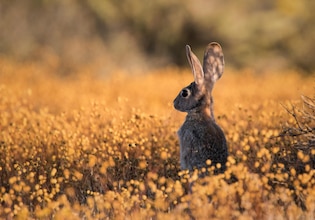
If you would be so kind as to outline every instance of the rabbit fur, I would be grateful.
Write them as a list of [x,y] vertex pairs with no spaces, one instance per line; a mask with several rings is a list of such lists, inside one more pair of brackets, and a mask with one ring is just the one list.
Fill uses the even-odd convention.
[[[224,66],[224,58],[221,46],[217,42],[212,42],[206,47],[204,55],[203,66],[191,49],[190,46],[186,45],[186,52],[187,58],[191,67],[194,78],[194,82],[181,90],[174,101],[174,106],[177,110],[188,113],[183,124],[177,133],[179,138],[180,146],[180,165],[182,170],[187,170],[191,171],[197,168],[198,169],[207,166],[207,160],[211,160],[211,166],[215,166],[215,173],[223,172],[226,168],[226,164],[228,153],[227,145],[224,133],[218,125],[216,124],[213,111],[213,105],[212,90],[215,83],[223,74]],[[220,166],[215,165],[220,164]]]

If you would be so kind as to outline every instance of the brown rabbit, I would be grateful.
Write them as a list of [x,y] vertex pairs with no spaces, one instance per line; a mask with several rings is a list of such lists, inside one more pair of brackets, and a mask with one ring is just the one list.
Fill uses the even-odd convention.
[[214,42],[209,44],[206,48],[204,56],[203,67],[195,55],[191,50],[190,46],[186,45],[186,54],[192,70],[194,78],[194,81],[188,86],[182,89],[174,101],[174,106],[177,110],[188,113],[185,121],[178,131],[178,133],[180,144],[180,165],[182,170],[192,170],[196,168],[198,169],[207,166],[207,160],[210,160],[212,166],[216,166],[215,173],[222,172],[226,169],[226,164],[228,153],[227,145],[224,133],[218,125],[216,124],[213,111],[213,105],[212,90],[215,83],[223,74],[224,66],[224,58],[221,46],[217,43]]

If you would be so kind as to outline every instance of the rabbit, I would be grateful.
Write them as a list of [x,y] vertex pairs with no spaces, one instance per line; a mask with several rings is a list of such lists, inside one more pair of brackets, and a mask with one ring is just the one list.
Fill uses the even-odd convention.
[[[181,90],[173,103],[176,110],[188,113],[184,122],[177,133],[179,138],[180,148],[180,168],[183,170],[187,170],[191,171],[195,169],[199,169],[208,165],[207,159],[211,161],[211,166],[215,166],[214,174],[216,174],[224,172],[226,168],[226,163],[228,155],[227,145],[225,136],[221,128],[216,124],[213,111],[213,105],[212,90],[215,83],[223,74],[224,66],[224,57],[221,46],[217,42],[212,42],[206,47],[204,55],[203,66],[191,49],[189,45],[186,45],[186,52],[187,58],[191,67],[194,78],[194,82]],[[219,162],[220,166],[217,165]]]

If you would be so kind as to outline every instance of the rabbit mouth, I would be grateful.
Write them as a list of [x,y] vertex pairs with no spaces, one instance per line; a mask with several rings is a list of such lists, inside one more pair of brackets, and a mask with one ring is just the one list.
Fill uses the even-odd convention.
[[185,110],[182,108],[181,108],[180,104],[180,100],[179,102],[177,98],[173,101],[173,105],[176,110],[183,112],[187,111]]

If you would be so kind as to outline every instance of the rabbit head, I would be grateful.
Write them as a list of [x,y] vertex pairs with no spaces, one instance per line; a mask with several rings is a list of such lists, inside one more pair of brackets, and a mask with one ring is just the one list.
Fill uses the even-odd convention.
[[224,68],[224,58],[221,46],[217,42],[212,42],[206,47],[204,55],[203,66],[201,64],[199,60],[196,56],[192,51],[189,45],[186,45],[186,52],[187,58],[191,67],[194,78],[194,82],[182,89],[174,101],[174,105],[175,109],[185,112],[193,112],[205,114],[207,116],[209,116],[214,122],[213,106],[213,102],[211,93],[214,85],[217,80],[222,76]]

